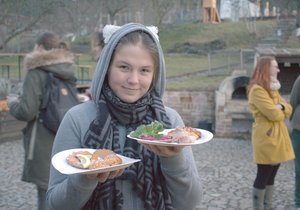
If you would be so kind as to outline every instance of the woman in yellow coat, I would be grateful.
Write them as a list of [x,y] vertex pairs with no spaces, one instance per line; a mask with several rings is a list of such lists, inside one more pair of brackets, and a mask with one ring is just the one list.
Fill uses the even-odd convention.
[[258,60],[248,87],[248,99],[249,107],[254,118],[254,122],[252,128],[252,141],[254,161],[257,163],[257,172],[253,187],[253,205],[254,209],[263,210],[272,209],[272,198],[274,181],[281,162],[282,163],[294,159],[294,153],[285,120],[289,118],[292,112],[292,106],[279,94],[280,83],[277,79],[277,75],[279,71],[278,64],[274,57],[270,56],[261,56]]

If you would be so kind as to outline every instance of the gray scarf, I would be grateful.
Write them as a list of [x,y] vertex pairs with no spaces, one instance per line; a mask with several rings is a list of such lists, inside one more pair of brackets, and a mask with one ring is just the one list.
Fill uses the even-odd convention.
[[[145,209],[154,210],[171,210],[173,209],[169,193],[168,192],[164,177],[161,171],[159,158],[153,153],[142,146],[133,139],[127,138],[124,146],[123,155],[132,158],[141,159],[141,161],[127,168],[122,176],[113,180],[109,180],[104,183],[99,183],[88,202],[83,209],[96,210],[118,210],[122,209],[123,201],[123,195],[116,181],[117,179],[124,180],[131,180],[134,190],[137,191],[140,197],[145,203]],[[136,129],[137,125],[150,123],[156,120],[163,122],[165,128],[171,128],[171,124],[165,110],[161,99],[155,91],[147,94],[134,104],[128,104],[121,101],[114,94],[105,82],[98,104],[98,112],[96,117],[90,126],[85,136],[84,146],[90,148],[105,148],[110,149],[121,155],[118,126],[121,125],[126,127],[128,133]]]

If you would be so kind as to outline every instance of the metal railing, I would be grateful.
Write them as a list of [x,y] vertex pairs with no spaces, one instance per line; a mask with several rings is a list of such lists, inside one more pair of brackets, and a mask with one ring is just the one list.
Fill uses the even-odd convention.
[[216,75],[226,75],[231,74],[232,71],[237,70],[244,70],[248,74],[251,72],[253,67],[255,55],[255,50],[253,49],[243,49],[239,50],[215,51],[207,54],[208,63],[208,67],[207,74],[211,76]]

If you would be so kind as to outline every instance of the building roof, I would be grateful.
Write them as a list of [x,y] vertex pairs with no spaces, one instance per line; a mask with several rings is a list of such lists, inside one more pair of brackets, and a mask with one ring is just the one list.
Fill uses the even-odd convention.
[[278,61],[291,62],[300,62],[300,49],[296,48],[256,48],[256,52],[258,56],[266,55],[270,55],[275,56]]

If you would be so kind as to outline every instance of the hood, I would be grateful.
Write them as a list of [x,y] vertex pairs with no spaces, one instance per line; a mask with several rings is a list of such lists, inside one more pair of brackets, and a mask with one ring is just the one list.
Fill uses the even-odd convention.
[[74,61],[74,54],[69,51],[62,49],[53,49],[48,51],[44,50],[35,50],[32,52],[27,54],[24,59],[24,64],[25,70],[32,70],[30,69],[40,68],[46,71],[52,72],[54,74],[59,77],[64,79],[68,79],[74,77],[75,70],[73,65]]
[[91,94],[94,101],[96,103],[99,101],[100,95],[105,77],[106,77],[107,71],[115,48],[119,42],[119,40],[127,34],[134,31],[140,31],[140,30],[144,31],[150,35],[157,45],[159,56],[158,70],[156,82],[154,86],[154,89],[162,99],[165,90],[166,76],[165,64],[163,52],[158,39],[156,37],[147,27],[141,24],[135,23],[130,23],[125,25],[124,25],[114,33],[112,35],[108,42],[103,49],[101,53],[100,58],[98,61],[96,68],[91,85]]

